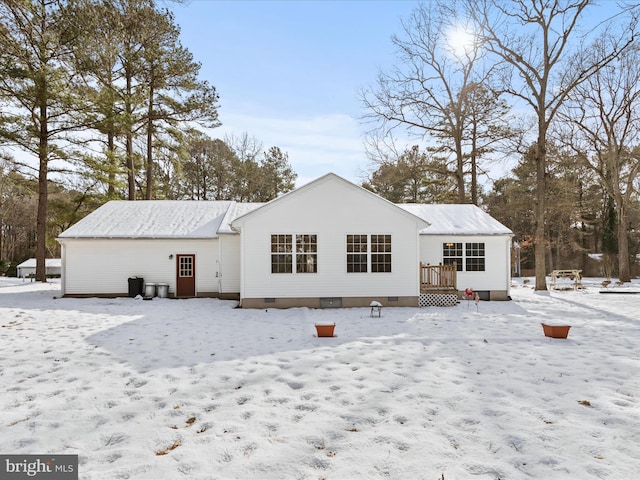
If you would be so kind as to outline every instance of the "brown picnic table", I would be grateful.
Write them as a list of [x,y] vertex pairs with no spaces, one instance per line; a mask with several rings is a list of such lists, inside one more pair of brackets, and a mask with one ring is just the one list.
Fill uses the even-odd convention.
[[573,281],[573,288],[576,289],[582,288],[581,278],[582,278],[581,274],[582,270],[572,269],[565,269],[563,270],[553,270],[550,276],[551,278],[551,288],[556,290],[557,286],[557,279],[562,278],[567,278]]

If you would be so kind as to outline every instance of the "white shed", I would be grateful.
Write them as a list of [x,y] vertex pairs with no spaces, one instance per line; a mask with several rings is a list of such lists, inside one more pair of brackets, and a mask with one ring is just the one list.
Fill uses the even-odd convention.
[[[17,278],[25,278],[35,276],[36,268],[36,258],[30,258],[17,266]],[[61,259],[56,258],[45,259],[45,270],[47,276],[61,276]]]

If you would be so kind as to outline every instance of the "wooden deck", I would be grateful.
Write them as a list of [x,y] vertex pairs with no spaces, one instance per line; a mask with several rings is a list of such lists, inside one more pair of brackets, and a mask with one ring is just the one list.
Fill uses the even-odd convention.
[[457,267],[456,263],[449,265],[433,265],[420,263],[420,292],[423,293],[457,292]]

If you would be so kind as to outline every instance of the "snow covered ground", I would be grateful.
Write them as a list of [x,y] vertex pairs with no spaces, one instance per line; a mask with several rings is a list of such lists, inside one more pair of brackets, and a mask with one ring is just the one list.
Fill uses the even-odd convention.
[[[0,454],[79,454],[81,479],[437,479],[603,479],[637,479],[640,466],[640,295],[601,294],[600,279],[587,279],[583,291],[534,292],[529,285],[515,284],[511,302],[465,302],[450,308],[383,308],[382,318],[370,318],[369,309],[340,309],[240,310],[233,302],[210,299],[59,299],[59,283],[40,284],[1,278],[0,289]],[[568,340],[546,338],[540,322],[566,322],[572,325]],[[315,322],[336,322],[336,338],[316,338]],[[609,286],[608,290],[640,290],[640,281],[623,287]]]

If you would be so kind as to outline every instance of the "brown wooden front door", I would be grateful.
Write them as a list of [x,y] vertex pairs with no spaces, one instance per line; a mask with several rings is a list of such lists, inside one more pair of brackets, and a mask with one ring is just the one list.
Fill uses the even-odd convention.
[[193,297],[196,295],[195,282],[195,254],[177,254],[177,265],[176,294],[177,297]]

